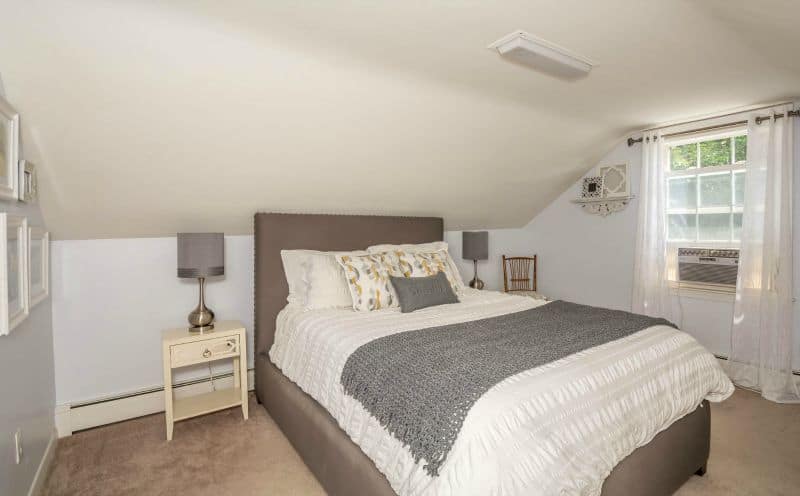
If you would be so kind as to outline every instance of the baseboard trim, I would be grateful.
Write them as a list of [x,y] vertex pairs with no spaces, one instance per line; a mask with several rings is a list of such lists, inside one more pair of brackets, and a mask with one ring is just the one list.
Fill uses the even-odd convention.
[[[728,362],[729,361],[729,357],[722,355],[714,354],[716,355],[714,355],[723,367],[726,366],[724,362]],[[796,376],[800,376],[800,370],[792,370],[792,374]]]
[[[56,424],[59,438],[70,436],[74,432],[157,413],[164,412],[164,392],[163,387],[159,387],[119,394],[113,397],[106,397],[91,401],[87,401],[70,405],[57,405],[56,410]],[[176,397],[184,397],[211,391],[214,387],[221,389],[233,386],[233,374],[229,372],[213,376],[213,386],[211,378],[194,379],[173,385],[173,391]],[[254,369],[249,369],[248,374],[248,390],[254,390]]]
[[38,496],[42,494],[46,480],[53,462],[58,438],[58,434],[55,427],[51,433],[51,434],[48,444],[40,462],[28,492],[28,496]]
[[59,438],[67,437],[72,434],[71,420],[70,417],[70,405],[57,405],[55,408],[55,428]]

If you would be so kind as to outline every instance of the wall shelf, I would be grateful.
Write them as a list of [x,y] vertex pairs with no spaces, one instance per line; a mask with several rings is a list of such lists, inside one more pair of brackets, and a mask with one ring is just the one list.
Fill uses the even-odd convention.
[[612,213],[618,212],[624,209],[631,200],[635,198],[635,195],[629,195],[629,196],[609,198],[580,198],[572,200],[572,203],[578,204],[586,211],[591,214],[606,216]]

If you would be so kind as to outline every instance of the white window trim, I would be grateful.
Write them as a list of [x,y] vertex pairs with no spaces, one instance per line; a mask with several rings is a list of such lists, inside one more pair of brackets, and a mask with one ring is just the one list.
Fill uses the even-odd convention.
[[[746,126],[741,126],[720,132],[709,132],[671,139],[667,138],[664,142],[665,150],[662,166],[666,183],[666,201],[669,202],[669,185],[670,179],[707,176],[719,173],[733,173],[746,170],[746,161],[735,162],[735,145],[731,150],[731,163],[726,165],[707,167],[700,167],[699,161],[700,153],[698,147],[696,168],[674,171],[670,169],[670,148],[682,145],[735,137],[748,134]],[[696,199],[698,206],[690,209],[672,208],[666,207],[665,216],[672,214],[735,214],[743,212],[743,207],[735,204],[735,187],[732,187],[731,196],[731,206],[715,207],[699,207],[701,197],[700,190],[701,183],[699,179],[696,183]],[[674,240],[668,239],[667,244],[672,249],[678,245],[687,246],[730,248],[736,248],[740,247],[740,241],[732,239],[724,240],[698,240],[699,227],[695,227],[695,239]],[[733,233],[733,217],[731,216],[730,232]]]
[[[677,247],[739,248],[742,243],[738,240],[698,240],[700,226],[696,226],[694,240],[666,240],[669,252],[668,261],[669,286],[673,295],[706,298],[722,301],[730,301],[735,295],[735,288],[719,285],[677,281]],[[674,171],[670,169],[670,147],[747,135],[746,125],[721,131],[707,132],[673,138],[666,138],[663,143],[666,151],[663,155],[662,164],[664,175],[667,206],[669,201],[669,179],[684,177],[697,177],[719,173],[733,173],[746,170],[746,161],[735,162],[735,145],[731,151],[731,164],[701,168],[699,162],[700,152],[698,147],[696,167],[689,169]],[[735,204],[735,185],[732,185],[731,197],[731,205],[722,207],[699,207],[701,196],[700,189],[701,183],[699,179],[696,183],[696,207],[683,209],[666,207],[664,215],[685,213],[686,214],[719,213],[730,214],[743,212],[743,207]],[[731,236],[733,231],[733,219],[731,215]]]

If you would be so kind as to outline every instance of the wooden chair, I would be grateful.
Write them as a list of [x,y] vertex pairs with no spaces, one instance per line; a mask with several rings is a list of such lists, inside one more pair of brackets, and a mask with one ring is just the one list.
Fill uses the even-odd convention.
[[504,292],[513,293],[540,298],[537,292],[537,256],[529,257],[508,257],[503,254],[502,258],[504,282]]

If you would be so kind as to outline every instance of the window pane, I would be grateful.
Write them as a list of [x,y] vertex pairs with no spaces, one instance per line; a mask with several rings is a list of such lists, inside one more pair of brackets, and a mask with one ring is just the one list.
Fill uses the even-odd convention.
[[724,138],[722,139],[702,142],[699,144],[700,148],[700,163],[701,167],[724,165],[730,164],[731,160],[731,142],[730,138]]
[[741,238],[742,222],[743,214],[739,213],[733,213],[733,239],[740,242]]
[[743,206],[744,202],[745,175],[745,171],[738,171],[734,173],[734,204],[737,206]]
[[696,184],[697,178],[693,175],[692,177],[674,178],[669,180],[669,208],[696,208]]
[[727,206],[731,205],[731,174],[727,172],[699,176],[700,184],[700,206],[704,207],[723,206]]
[[699,214],[699,240],[704,241],[708,241],[717,240],[726,241],[730,239],[731,230],[730,219],[730,214]]
[[697,143],[691,143],[684,145],[671,147],[670,152],[671,170],[682,170],[696,166]]
[[671,240],[694,240],[696,231],[696,218],[695,214],[670,214],[668,217],[668,238]]
[[737,162],[746,161],[747,140],[747,136],[738,136],[734,138],[735,146],[735,161]]

